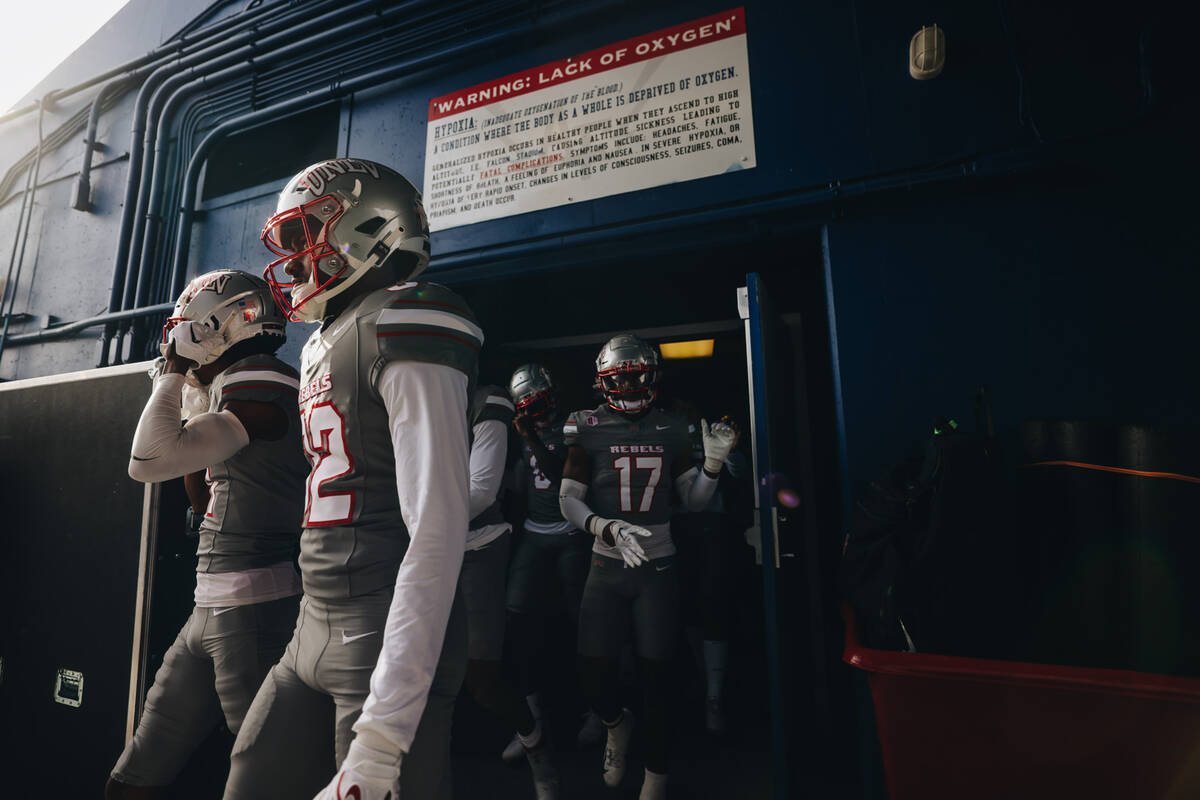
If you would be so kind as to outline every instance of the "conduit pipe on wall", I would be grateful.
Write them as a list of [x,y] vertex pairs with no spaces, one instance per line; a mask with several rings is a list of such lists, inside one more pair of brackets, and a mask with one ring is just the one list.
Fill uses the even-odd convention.
[[[0,293],[0,314],[3,314],[3,327],[0,331],[0,363],[2,358],[15,303],[23,262],[28,231],[33,215],[32,193],[36,191],[42,153],[44,110],[46,101],[44,97],[40,104],[37,120],[38,144],[33,166],[26,176],[26,182],[20,212],[18,216],[12,251],[4,288],[4,292]],[[6,293],[8,298],[7,311],[3,302]],[[25,235],[21,236],[24,224]],[[14,264],[17,272],[14,278]]]
[[[177,194],[178,184],[160,176],[170,168],[164,166],[169,140],[167,130],[170,120],[181,114],[180,107],[187,99],[213,86],[236,79],[248,71],[276,61],[286,61],[296,54],[311,54],[313,40],[330,41],[336,36],[353,35],[364,21],[360,20],[337,29],[328,30],[309,40],[300,42],[255,60],[253,64],[243,64],[198,78],[192,83],[180,87],[167,102],[160,117],[159,132],[148,206],[146,227],[137,269],[138,286],[132,306],[143,305],[152,299],[153,282],[163,273],[171,274],[168,267],[170,244],[175,238],[178,218],[172,213],[179,208]],[[447,6],[425,2],[411,2],[365,21],[380,26],[394,19],[408,27],[417,25],[427,20],[434,22],[447,16]],[[374,52],[372,59],[351,55],[337,65],[338,73],[387,60],[391,56],[410,52],[411,48],[401,35],[385,47]],[[307,79],[301,74],[287,82],[288,94],[295,94],[310,86],[328,82],[335,77],[327,67],[322,71],[320,65],[310,65],[305,69],[320,80]],[[166,235],[161,240],[166,243],[161,260],[156,261],[157,227],[163,227]],[[182,146],[188,131],[180,129],[178,140]],[[517,4],[499,3],[494,5],[498,11]],[[449,8],[467,8],[470,4],[460,3]],[[428,10],[423,14],[412,13],[422,6]],[[447,22],[445,28],[454,30],[454,23]],[[165,205],[164,214],[154,213]],[[183,146],[176,148],[181,155],[184,151]],[[431,32],[422,28],[423,35]]]
[[[225,50],[253,40],[255,33],[251,30],[236,33],[241,28],[250,29],[261,17],[280,9],[304,5],[294,0],[277,1],[202,28],[191,38],[186,37],[177,45],[166,49],[166,59],[147,66],[152,68],[140,88],[135,103],[130,141],[130,161],[114,264],[114,271],[110,287],[109,312],[119,310],[125,291],[127,272],[123,267],[128,262],[129,235],[133,212],[132,203],[136,196],[133,192],[141,167],[142,131],[149,101],[155,86],[177,70],[205,60]],[[115,332],[111,328],[104,333],[99,366],[108,364],[108,344]],[[84,164],[89,165],[92,157],[91,144],[94,140],[94,133],[88,136],[89,148],[84,157]],[[232,36],[227,36],[214,44],[211,40],[232,32]],[[186,53],[182,51],[194,45],[198,48]]]
[[221,139],[232,132],[253,126],[270,118],[291,113],[311,104],[335,99],[397,79],[418,71],[451,62],[454,58],[500,44],[532,30],[536,26],[532,20],[460,45],[450,47],[436,53],[407,60],[329,86],[223,122],[207,134],[190,158],[185,175],[179,210],[179,223],[171,265],[171,293],[180,292],[186,269],[186,256],[190,243],[193,204],[197,189],[200,169],[212,147]]
[[[130,164],[127,176],[111,284],[109,304],[109,312],[130,306],[126,299],[131,292],[128,282],[128,270],[133,223],[137,215],[136,203],[143,163],[144,142],[143,133],[147,126],[148,110],[159,85],[180,70],[204,63],[231,50],[253,54],[252,48],[244,51],[239,49],[253,43],[263,32],[253,24],[260,18],[276,10],[287,7],[291,9],[276,20],[263,26],[267,30],[285,29],[297,15],[312,13],[309,5],[323,6],[333,4],[336,0],[318,0],[316,4],[299,3],[294,0],[280,0],[255,10],[253,16],[241,19],[220,32],[232,34],[214,44],[207,44],[194,52],[177,54],[173,61],[159,65],[143,82],[136,99],[130,135]],[[115,331],[106,329],[101,342],[100,366],[107,364],[110,343]]]
[[[47,96],[47,105],[52,108],[58,101],[138,69],[155,61],[170,57],[174,53],[182,50],[206,38],[210,38],[238,25],[246,24],[247,20],[242,14],[259,16],[266,10],[295,4],[295,0],[279,0],[269,5],[244,11],[239,14],[217,21],[194,32],[188,31],[174,36],[168,41],[144,55],[101,73],[70,87],[51,91]],[[10,111],[0,116],[0,125],[39,109],[39,100]]]
[[[151,73],[173,54],[203,43],[233,27],[249,25],[267,13],[289,4],[294,4],[294,0],[279,0],[274,3],[254,9],[247,9],[238,15],[221,20],[198,30],[193,38],[188,38],[190,32],[187,25],[184,33],[176,43],[158,48],[143,59],[143,63],[130,67],[116,80],[111,80],[103,86],[91,105],[81,169],[76,188],[73,206],[78,210],[85,210],[90,191],[90,175],[94,151],[97,145],[96,136],[101,105],[108,95],[123,88],[131,80],[139,81]],[[168,51],[157,55],[162,50]]]
[[47,328],[39,331],[15,335],[7,340],[12,344],[29,344],[48,341],[67,337],[89,328],[137,318],[170,313],[174,307],[174,303],[163,303],[157,305],[141,308],[103,314],[69,323]]
[[[144,146],[144,162],[136,203],[136,213],[126,271],[136,270],[138,275],[135,288],[126,285],[124,307],[133,307],[147,300],[146,287],[159,217],[153,212],[161,201],[164,181],[160,170],[154,169],[166,148],[170,119],[187,96],[215,84],[248,74],[266,65],[299,55],[311,55],[313,45],[331,43],[343,37],[353,36],[366,27],[394,19],[416,7],[433,4],[433,0],[411,0],[381,12],[377,0],[360,1],[291,27],[281,34],[264,38],[249,51],[236,51],[201,66],[191,67],[172,76],[159,87],[151,104],[152,124],[147,124]],[[349,14],[372,12],[367,15],[337,24]]]
[[[234,65],[212,75],[208,71],[231,61],[238,54],[231,54],[217,62],[179,74],[156,90],[156,98],[151,101],[151,109],[159,109],[157,126],[147,125],[143,150],[146,167],[141,171],[139,187],[150,185],[150,191],[139,195],[133,223],[134,228],[126,274],[135,269],[139,272],[136,285],[132,285],[133,277],[129,276],[124,289],[123,308],[137,307],[151,301],[151,289],[161,287],[164,282],[157,280],[166,270],[172,235],[163,239],[163,249],[159,250],[159,234],[163,217],[167,219],[168,233],[174,226],[173,212],[178,206],[174,199],[176,184],[162,177],[161,165],[169,148],[169,126],[183,100],[198,90],[254,72],[265,64],[291,58],[311,60],[314,53],[339,37],[351,37],[358,29],[380,27],[380,21],[392,19],[408,24],[414,19],[412,11],[427,7],[429,18],[436,20],[446,16],[446,6],[426,0],[414,1],[382,11],[374,8],[379,3],[361,2],[341,9],[322,18],[310,19],[305,23],[292,26],[285,35],[261,40],[254,45],[254,51],[262,50],[282,39],[288,42],[284,47]],[[324,27],[330,22],[356,10],[366,15],[341,25]],[[489,4],[489,11],[506,11],[511,7],[526,7],[525,3],[502,2]],[[164,188],[170,182],[171,203],[160,213]],[[178,86],[179,94],[172,94],[160,110],[161,99],[173,86]],[[313,30],[307,39],[295,41],[297,31]],[[289,89],[300,91],[310,84],[298,85],[289,79]],[[154,150],[150,149],[151,129],[157,129]],[[106,351],[113,334],[106,332],[103,345]],[[479,5],[459,3],[458,7],[479,10]],[[150,269],[161,252],[160,268]],[[122,325],[119,336],[125,336],[129,325]],[[160,289],[153,297],[164,299]],[[199,82],[189,86],[188,77]],[[326,75],[323,80],[328,81],[336,76]],[[136,234],[140,228],[142,235],[140,241]],[[529,9],[537,17],[538,9]],[[131,348],[137,342],[126,342]]]

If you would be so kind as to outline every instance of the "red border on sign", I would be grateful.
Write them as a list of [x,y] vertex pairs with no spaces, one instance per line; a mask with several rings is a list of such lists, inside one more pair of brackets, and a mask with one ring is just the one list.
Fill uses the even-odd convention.
[[433,121],[479,107],[613,69],[675,53],[698,46],[746,34],[744,6],[730,10],[619,42],[572,57],[552,62],[432,99],[429,106],[429,121]]

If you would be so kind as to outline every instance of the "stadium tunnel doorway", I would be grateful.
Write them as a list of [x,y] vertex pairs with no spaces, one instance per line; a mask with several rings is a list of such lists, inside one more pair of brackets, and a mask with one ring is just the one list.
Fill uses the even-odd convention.
[[[792,796],[844,790],[855,759],[848,683],[837,659],[841,644],[834,585],[840,548],[836,424],[825,280],[819,229],[723,245],[686,246],[640,258],[627,255],[517,273],[474,270],[471,281],[446,281],[465,297],[488,336],[481,358],[480,382],[505,386],[514,367],[533,360],[548,366],[556,382],[562,412],[595,407],[603,401],[594,386],[595,357],[606,340],[617,333],[633,332],[656,344],[713,339],[712,357],[664,360],[659,406],[668,410],[687,400],[711,421],[728,414],[742,426],[740,451],[751,460],[751,403],[746,326],[739,313],[738,292],[752,271],[769,287],[774,306],[770,432],[780,490],[789,502],[779,507],[779,566],[775,571],[778,651],[770,657],[766,644],[763,571],[744,533],[755,525],[752,477],[731,494],[726,536],[730,555],[731,653],[725,693],[729,735],[715,740],[704,735],[700,676],[684,636],[678,649],[679,689],[675,710],[672,782],[687,796],[775,797],[778,783],[790,783]],[[460,717],[456,725],[456,750],[472,761],[467,774],[494,787],[505,778],[487,767],[495,755],[495,736],[487,719],[468,725]],[[785,747],[789,774],[772,777],[771,747]],[[774,658],[782,680],[781,692],[771,692],[767,659]],[[771,726],[772,708],[782,708],[783,728]],[[585,778],[599,785],[589,765]],[[434,269],[428,279],[443,280]]]

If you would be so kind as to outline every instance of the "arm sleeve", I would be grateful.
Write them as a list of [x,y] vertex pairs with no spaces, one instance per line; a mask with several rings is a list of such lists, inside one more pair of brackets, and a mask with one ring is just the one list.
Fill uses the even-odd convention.
[[398,499],[411,542],[399,570],[383,636],[382,649],[370,679],[370,691],[354,730],[379,746],[384,743],[402,753],[409,750],[428,695],[439,658],[462,563],[468,524],[469,466],[467,418],[467,375],[449,365],[409,362],[388,363],[378,381],[378,390],[388,412],[396,467]]
[[181,426],[180,406],[184,375],[166,374],[156,377],[151,395],[143,411],[134,434],[128,470],[130,476],[136,480],[148,483],[164,481],[203,469],[228,459],[249,443],[249,437],[244,427],[233,413],[227,411],[200,414]]
[[473,428],[473,442],[471,446],[469,459],[470,477],[469,502],[469,519],[473,519],[489,507],[496,499],[503,479],[507,455],[507,426],[500,420],[490,419],[475,424]]
[[587,485],[568,478],[563,478],[560,487],[560,509],[564,518],[580,530],[588,531],[587,522],[594,514],[584,501],[587,491]]
[[709,476],[700,469],[694,466],[675,479],[675,485],[679,496],[684,503],[686,511],[697,512],[703,511],[711,499],[718,484],[718,480]]

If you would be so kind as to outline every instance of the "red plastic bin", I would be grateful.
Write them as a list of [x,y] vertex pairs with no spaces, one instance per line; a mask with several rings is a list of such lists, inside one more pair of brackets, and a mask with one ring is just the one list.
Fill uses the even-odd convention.
[[1145,800],[1200,798],[1200,680],[1128,671],[1070,667],[876,650],[859,645],[852,613],[845,609],[846,637],[843,661],[868,673],[890,800],[945,798],[957,800],[1048,798],[1105,798]]

